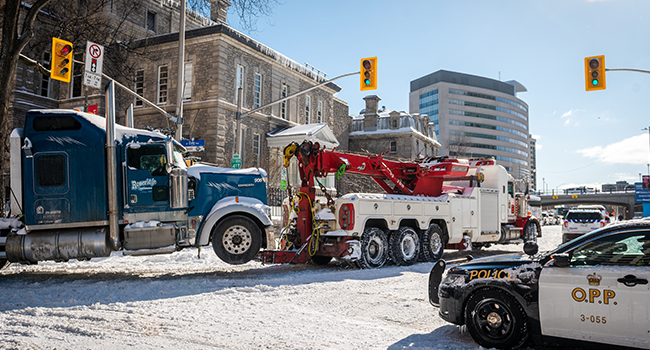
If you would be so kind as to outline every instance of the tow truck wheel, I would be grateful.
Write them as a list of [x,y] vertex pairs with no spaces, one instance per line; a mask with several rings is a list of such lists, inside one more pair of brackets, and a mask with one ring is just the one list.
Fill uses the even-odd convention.
[[406,266],[414,264],[417,260],[419,256],[420,246],[420,239],[416,231],[410,227],[402,227],[391,235],[389,241],[389,256],[394,263],[399,266]]
[[484,289],[469,297],[465,311],[465,318],[468,330],[473,339],[484,348],[513,349],[518,348],[524,344],[528,337],[528,324],[527,317],[522,307],[510,296],[503,291],[494,289]]
[[444,248],[448,241],[448,237],[446,233],[445,234],[438,224],[431,224],[428,229],[424,234],[421,240],[422,244],[420,256],[422,261],[431,262],[436,262],[441,259],[444,251]]
[[213,249],[218,257],[225,262],[231,264],[243,264],[253,259],[260,249],[262,241],[262,236],[259,227],[250,219],[244,216],[236,215],[225,219],[215,226],[212,232],[212,243]]
[[385,264],[388,258],[388,241],[384,232],[384,231],[378,228],[367,228],[362,235],[361,240],[361,256],[357,261],[357,265],[361,268],[365,269],[372,268],[380,268]]
[[537,223],[533,221],[530,221],[525,225],[524,230],[524,242],[535,242],[537,241],[538,231],[538,227]]

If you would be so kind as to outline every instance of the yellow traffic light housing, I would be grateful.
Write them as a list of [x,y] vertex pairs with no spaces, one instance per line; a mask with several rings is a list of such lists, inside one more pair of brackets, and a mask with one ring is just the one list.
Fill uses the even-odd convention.
[[368,90],[372,90],[377,89],[377,57],[367,58],[361,59],[360,78],[360,91]]
[[585,59],[585,75],[586,91],[601,90],[606,89],[605,68],[605,58],[603,54],[599,56],[587,57]]
[[67,41],[53,37],[52,46],[52,61],[50,78],[69,83],[71,81],[73,54],[73,44]]

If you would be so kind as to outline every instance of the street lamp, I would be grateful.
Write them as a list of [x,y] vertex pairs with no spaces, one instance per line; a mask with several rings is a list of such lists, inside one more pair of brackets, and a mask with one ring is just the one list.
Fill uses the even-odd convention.
[[[650,125],[649,127],[641,129],[642,131],[648,130],[648,145],[650,146]],[[650,175],[650,163],[648,163],[648,175]],[[650,147],[648,149],[648,154],[650,154]]]

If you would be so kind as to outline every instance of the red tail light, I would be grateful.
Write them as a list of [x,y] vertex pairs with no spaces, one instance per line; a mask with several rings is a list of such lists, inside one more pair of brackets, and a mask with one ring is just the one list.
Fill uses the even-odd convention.
[[350,230],[354,229],[354,206],[349,203],[348,204],[344,204],[340,207],[339,212],[339,224],[342,230]]
[[563,225],[564,225],[565,228],[569,227],[568,226],[568,221],[565,220]]

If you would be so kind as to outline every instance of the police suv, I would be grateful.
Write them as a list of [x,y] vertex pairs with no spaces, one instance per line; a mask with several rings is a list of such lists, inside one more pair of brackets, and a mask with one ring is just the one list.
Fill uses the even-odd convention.
[[441,260],[432,269],[429,279],[429,297],[431,304],[438,308],[441,318],[458,325],[465,325],[474,340],[483,347],[505,349],[518,348],[528,341],[538,344],[562,344],[579,342],[580,346],[593,345],[650,349],[650,220],[633,220],[604,227],[561,245],[553,251],[538,254],[535,242],[524,245],[525,254],[510,254],[467,261],[445,271],[446,263]]

